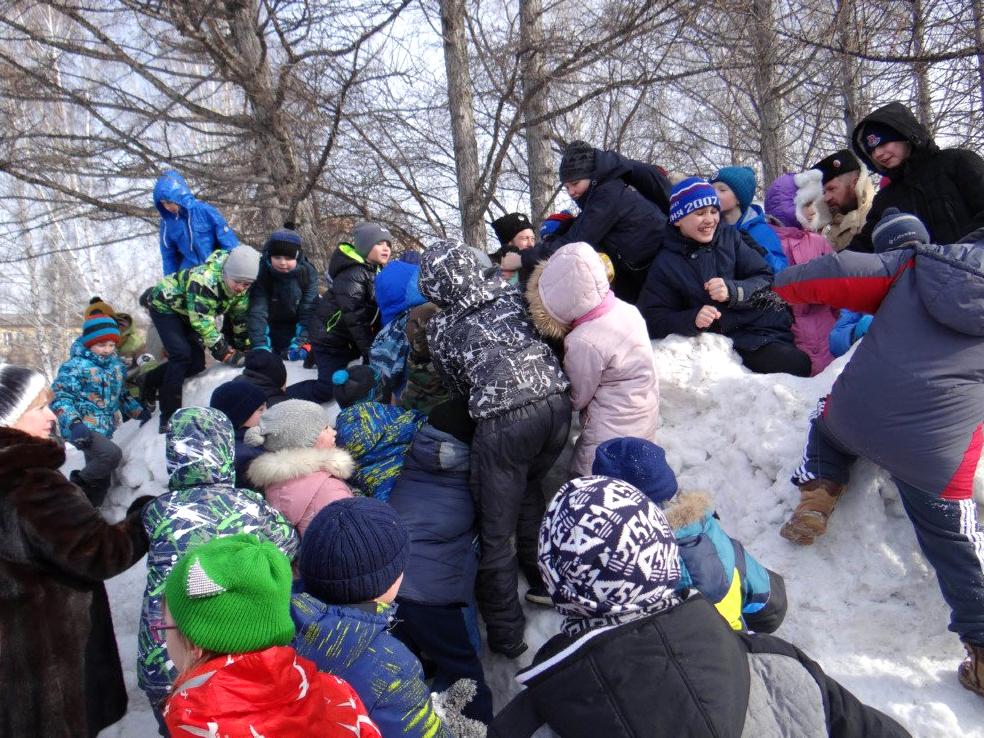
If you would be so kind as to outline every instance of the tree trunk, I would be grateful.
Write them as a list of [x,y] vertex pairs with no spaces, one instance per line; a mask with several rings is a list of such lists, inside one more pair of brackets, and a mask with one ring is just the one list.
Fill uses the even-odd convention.
[[[915,78],[917,91],[917,116],[920,122],[926,130],[933,134],[931,96],[930,98],[929,63],[914,62],[912,67]],[[923,55],[924,49],[925,19],[921,0],[912,0],[913,42],[913,52],[916,57]]]
[[464,24],[465,12],[465,0],[440,0],[440,9],[451,121],[451,128],[463,235],[466,243],[482,250],[486,249],[486,231],[482,218],[483,212],[478,206],[479,164],[473,105],[473,90],[468,64],[468,44]]
[[536,228],[548,214],[554,195],[554,159],[550,144],[550,131],[547,122],[528,123],[547,114],[547,82],[544,70],[542,0],[520,0],[521,48],[523,99],[528,166],[532,222]]
[[845,138],[849,149],[851,136],[860,118],[859,110],[858,91],[860,87],[860,72],[858,59],[851,54],[858,51],[858,41],[855,14],[855,0],[839,0],[838,5],[838,32],[842,52],[839,56],[841,95],[843,102],[843,116],[845,131]]
[[776,51],[772,0],[752,0],[752,38],[755,55],[754,78],[758,104],[760,150],[763,173],[763,189],[785,172],[785,147],[782,104],[776,85]]

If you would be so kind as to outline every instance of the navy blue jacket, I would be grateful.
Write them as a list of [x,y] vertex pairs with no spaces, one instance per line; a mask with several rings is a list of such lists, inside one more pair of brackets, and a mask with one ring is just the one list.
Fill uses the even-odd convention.
[[247,323],[251,348],[270,348],[269,326],[296,326],[301,330],[297,335],[307,335],[307,326],[314,313],[318,297],[318,271],[304,256],[299,259],[295,268],[286,274],[271,268],[269,252],[263,251],[258,277],[250,290],[250,305]]
[[[752,294],[771,285],[773,275],[760,252],[746,241],[748,237],[733,226],[720,224],[710,245],[700,244],[684,236],[674,227],[668,228],[662,249],[653,262],[637,305],[645,320],[651,338],[662,338],[670,334],[695,336],[703,331],[695,326],[696,315],[703,305],[713,305],[723,314],[705,330],[722,334],[732,339],[736,349],[750,351],[774,341],[794,342],[791,330],[792,318],[788,311],[774,312],[754,307],[748,302]],[[728,285],[729,303],[712,302],[703,285],[713,277],[721,277]]]
[[472,602],[478,559],[474,504],[469,484],[470,448],[450,435],[425,424],[418,432],[406,457],[401,474],[388,501],[397,511],[410,533],[410,555],[399,594],[399,599],[426,605],[463,605]]

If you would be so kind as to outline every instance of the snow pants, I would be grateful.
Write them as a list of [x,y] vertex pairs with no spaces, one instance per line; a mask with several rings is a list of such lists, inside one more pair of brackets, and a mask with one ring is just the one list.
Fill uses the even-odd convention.
[[471,451],[471,486],[478,514],[481,554],[476,584],[476,594],[490,644],[515,644],[524,640],[525,619],[518,597],[518,572],[521,568],[531,587],[542,586],[536,562],[539,529],[546,507],[541,482],[567,444],[571,420],[570,400],[566,392],[556,394],[493,418],[478,421]]
[[813,368],[809,356],[793,344],[782,341],[771,341],[754,350],[736,349],[745,367],[754,373],[762,374],[779,373],[785,373],[801,377],[809,377]]
[[154,369],[146,375],[144,386],[146,391],[156,392],[159,403],[162,429],[174,412],[181,407],[184,380],[203,371],[206,365],[204,351],[199,337],[186,319],[177,314],[163,313],[150,309],[150,316],[168,355],[168,361]]

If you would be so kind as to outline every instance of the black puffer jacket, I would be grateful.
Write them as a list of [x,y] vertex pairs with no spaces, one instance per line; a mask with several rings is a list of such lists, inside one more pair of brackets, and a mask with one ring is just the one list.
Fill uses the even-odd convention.
[[[872,232],[886,209],[892,207],[918,216],[928,229],[933,244],[953,244],[972,231],[984,225],[984,159],[971,150],[957,148],[940,150],[928,132],[905,106],[898,102],[892,102],[872,112],[857,125],[851,138],[854,152],[872,169],[886,175],[892,183],[876,194],[862,230],[851,240],[848,249],[872,253]],[[889,126],[906,137],[912,147],[912,154],[901,166],[889,171],[882,170],[867,154],[862,144],[868,123],[878,123]]]
[[910,734],[891,718],[865,705],[791,644],[771,636],[734,633],[706,600],[698,595],[663,613],[615,627],[592,630],[576,640],[561,634],[550,640],[517,678],[527,687],[496,716],[487,738],[527,738],[545,723],[563,738],[738,738],[742,736],[829,736],[833,738],[902,738]]
[[[663,248],[652,264],[637,306],[644,318],[651,338],[662,338],[670,334],[697,336],[703,331],[695,326],[696,315],[703,305],[713,305],[722,313],[721,318],[713,322],[707,331],[720,333],[732,339],[736,349],[751,351],[773,341],[794,342],[791,330],[792,319],[789,311],[773,312],[754,307],[748,302],[752,294],[771,285],[773,275],[761,254],[748,241],[749,237],[732,225],[720,224],[713,239],[709,245],[700,244],[682,235],[676,227],[668,228]],[[713,277],[721,277],[728,286],[729,303],[712,302],[703,285]]]
[[314,313],[318,297],[318,272],[314,266],[302,255],[293,271],[286,273],[279,272],[271,267],[269,252],[263,251],[258,278],[250,290],[250,307],[247,322],[251,348],[269,347],[268,326],[292,326],[299,323],[306,330]]
[[329,263],[328,274],[331,284],[320,300],[308,327],[310,340],[326,348],[341,351],[356,350],[368,362],[369,351],[375,334],[379,330],[380,320],[379,312],[375,299],[374,279],[378,268],[366,262],[350,244],[343,243],[338,246]]
[[469,398],[469,413],[474,420],[491,418],[568,390],[569,383],[552,351],[535,333],[519,291],[496,276],[497,270],[482,270],[475,250],[444,240],[427,249],[421,256],[420,293],[443,309],[428,322],[427,339],[434,365],[447,387],[459,396]]
[[595,149],[595,169],[589,190],[576,201],[582,212],[563,235],[521,253],[523,266],[530,268],[567,243],[585,242],[607,254],[615,267],[615,278],[612,287],[617,297],[631,303],[635,302],[649,266],[661,245],[667,220],[669,183],[655,166],[625,158],[615,152]]

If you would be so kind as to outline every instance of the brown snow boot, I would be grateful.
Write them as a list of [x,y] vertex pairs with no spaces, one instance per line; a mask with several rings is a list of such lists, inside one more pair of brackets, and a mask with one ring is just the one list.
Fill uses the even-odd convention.
[[958,677],[960,682],[964,687],[980,696],[984,697],[984,646],[964,643],[968,656],[960,665],[958,671]]
[[828,520],[845,485],[822,479],[816,479],[799,486],[802,499],[790,518],[780,529],[781,536],[798,545],[812,545],[817,537],[825,533]]

